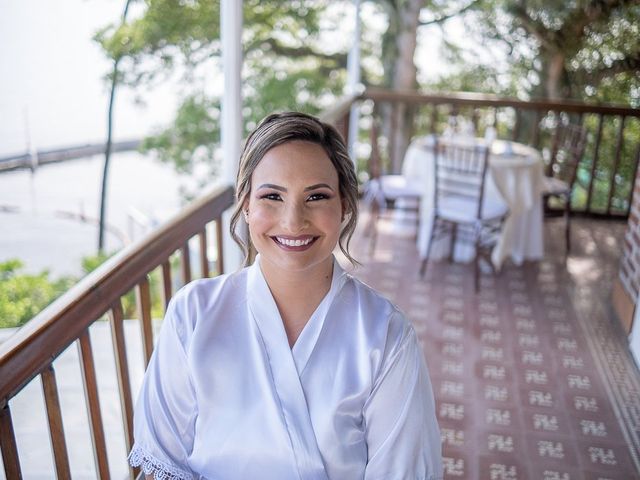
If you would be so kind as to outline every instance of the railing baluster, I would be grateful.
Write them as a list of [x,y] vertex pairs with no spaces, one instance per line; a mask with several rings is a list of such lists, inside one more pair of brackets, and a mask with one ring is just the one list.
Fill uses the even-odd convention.
[[188,240],[181,248],[181,261],[182,275],[183,283],[186,284],[191,281],[191,275],[190,254]]
[[494,127],[496,131],[496,136],[498,133],[498,118],[497,107],[493,107],[492,109],[491,107],[491,122],[490,124]]
[[202,231],[198,233],[199,240],[200,254],[200,262],[201,274],[202,278],[209,278],[209,265],[207,253],[207,240],[206,227]]
[[630,187],[627,200],[626,217],[630,216],[630,211],[632,203],[632,198],[634,194],[636,180],[638,172],[640,161],[640,141],[638,144],[634,161],[634,165],[633,174],[631,178],[631,189]]
[[223,252],[223,237],[222,218],[218,217],[215,221],[216,227],[216,237],[217,257],[216,261],[217,265],[217,274],[220,275],[224,273]]
[[561,121],[560,112],[555,111],[553,112],[554,118],[554,130],[552,136],[551,143],[551,147],[550,160],[549,164],[545,166],[545,175],[549,176],[553,176],[553,170],[557,155],[559,147],[560,139]]
[[438,107],[436,104],[432,104],[431,106],[430,125],[430,133],[434,135],[438,134],[437,133],[438,113]]
[[337,122],[336,127],[342,135],[345,144],[348,144],[349,140],[350,118],[350,111],[349,111]]
[[2,454],[4,469],[7,480],[18,480],[22,479],[20,463],[9,405],[7,404],[0,409],[0,449]]
[[170,259],[166,259],[168,260],[162,263],[162,273],[163,295],[163,299],[165,306],[165,311],[168,306],[170,300],[172,296],[172,281],[171,270]]
[[140,321],[145,367],[147,366],[151,356],[153,348],[153,334],[151,312],[151,304],[149,280],[146,274],[136,288],[136,299],[138,314]]
[[516,116],[514,125],[512,133],[512,141],[517,141],[522,120],[522,113],[520,109],[519,108],[515,108],[515,112]]
[[128,451],[130,451],[133,445],[133,409],[131,388],[130,383],[123,324],[124,318],[122,306],[120,299],[118,299],[111,308],[109,312],[112,334],[112,338],[119,388],[125,438],[125,443]]
[[611,212],[612,202],[615,189],[617,175],[619,166],[622,147],[623,138],[623,134],[625,125],[626,118],[623,114],[620,119],[615,154],[613,163],[610,175],[610,180],[608,196],[607,207],[607,212],[610,216]]
[[98,478],[102,480],[107,480],[110,478],[106,452],[106,445],[100,408],[95,367],[89,331],[87,328],[80,336],[78,340],[80,363],[89,417],[89,424],[91,433],[94,452],[94,457]]
[[598,127],[594,149],[593,161],[590,174],[590,179],[587,197],[586,202],[586,208],[587,212],[591,212],[591,202],[593,190],[593,186],[595,181],[595,173],[597,165],[599,158],[599,153],[603,127],[603,115],[599,113],[598,118]]
[[536,114],[534,123],[533,127],[532,140],[532,146],[537,149],[539,149],[540,139],[540,124],[542,120],[543,116],[543,110],[536,110]]
[[70,479],[71,477],[67,449],[56,381],[54,367],[50,365],[41,372],[42,384],[46,407],[51,441],[56,467],[57,479]]
[[391,110],[389,133],[387,140],[388,155],[389,161],[388,168],[389,166],[389,173],[399,173],[394,170],[396,166],[400,160],[395,158],[396,148],[396,137],[395,133],[397,129],[397,117],[398,103],[392,102],[390,105],[390,112]]

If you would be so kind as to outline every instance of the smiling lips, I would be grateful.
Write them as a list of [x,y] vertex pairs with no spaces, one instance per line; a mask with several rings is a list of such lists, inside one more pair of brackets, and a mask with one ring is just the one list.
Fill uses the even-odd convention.
[[315,241],[318,237],[311,236],[307,235],[308,236],[294,237],[286,237],[276,236],[272,237],[275,243],[282,248],[289,251],[303,251],[309,248]]

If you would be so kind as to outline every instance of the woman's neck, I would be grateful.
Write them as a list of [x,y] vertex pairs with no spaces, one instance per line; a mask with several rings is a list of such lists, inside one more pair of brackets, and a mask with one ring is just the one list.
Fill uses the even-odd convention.
[[313,313],[331,288],[333,269],[333,257],[309,270],[293,272],[289,271],[281,271],[275,266],[263,260],[260,265],[263,274],[279,310],[289,342],[291,348]]

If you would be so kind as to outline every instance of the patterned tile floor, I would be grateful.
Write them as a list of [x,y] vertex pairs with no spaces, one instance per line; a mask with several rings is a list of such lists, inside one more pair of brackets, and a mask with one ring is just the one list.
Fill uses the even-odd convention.
[[472,265],[430,262],[426,279],[418,280],[419,263],[412,235],[393,232],[390,226],[380,234],[375,255],[366,255],[367,239],[359,235],[353,240],[358,259],[364,264],[355,274],[388,296],[402,308],[413,323],[423,345],[431,373],[442,435],[446,478],[504,480],[527,479],[564,480],[621,480],[640,479],[640,375],[629,353],[625,335],[613,318],[609,299],[611,283],[617,274],[625,223],[574,220],[572,254],[565,258],[562,237],[562,220],[545,222],[545,259],[518,267],[508,263],[499,276],[484,275],[479,295],[473,293]]

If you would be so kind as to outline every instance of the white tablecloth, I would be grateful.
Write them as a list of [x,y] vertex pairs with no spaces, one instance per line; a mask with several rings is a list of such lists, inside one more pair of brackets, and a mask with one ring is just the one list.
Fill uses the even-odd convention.
[[[518,265],[524,261],[541,259],[543,255],[543,223],[541,191],[543,174],[543,164],[540,152],[530,147],[519,143],[496,140],[492,144],[489,160],[489,174],[485,186],[485,196],[501,198],[509,208],[509,215],[505,221],[496,246],[492,253],[492,261],[495,267],[499,269],[506,258],[511,258]],[[418,234],[418,250],[423,259],[426,255],[433,222],[434,173],[433,137],[425,137],[416,140],[409,146],[404,161],[402,174],[423,191],[420,216],[420,228]],[[455,247],[454,256],[455,261],[470,261],[474,256],[473,246],[459,242]],[[449,239],[443,239],[432,246],[430,257],[436,258],[448,255]]]

